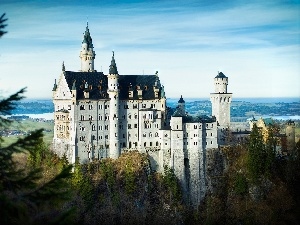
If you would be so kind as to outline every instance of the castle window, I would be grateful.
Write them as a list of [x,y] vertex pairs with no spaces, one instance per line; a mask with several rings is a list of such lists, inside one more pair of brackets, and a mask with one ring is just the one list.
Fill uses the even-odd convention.
[[150,131],[149,136],[150,137],[152,137],[152,133]]
[[125,134],[123,134],[123,138],[125,138]]
[[197,125],[194,125],[194,129],[197,129]]
[[102,109],[102,105],[99,105],[99,109]]
[[92,140],[96,140],[96,139],[95,135],[92,135]]
[[105,125],[105,130],[108,130],[108,125]]
[[128,124],[128,129],[131,129],[131,124]]
[[211,143],[212,144],[213,144],[212,140]]
[[139,126],[136,124],[134,124],[134,128],[137,128]]
[[131,114],[130,115],[129,113],[128,118],[131,119]]
[[81,115],[81,121],[85,120],[84,115]]
[[85,136],[80,136],[79,140],[81,141],[85,141]]
[[160,145],[159,144],[158,140],[156,143],[156,146]]
[[124,109],[129,109],[128,105],[124,105]]
[[[85,105],[80,105],[80,110],[85,110]],[[58,107],[59,107],[59,106],[58,105]]]
[[68,105],[68,110],[71,110],[71,105]]
[[108,107],[108,105],[105,105],[104,108],[107,109]]
[[99,126],[99,130],[102,130],[102,126]]
[[137,104],[133,104],[133,109],[136,109],[137,108]]
[[108,139],[108,135],[105,135],[105,139]]
[[169,145],[168,144],[166,141],[165,145]]
[[115,137],[117,137],[117,133],[115,133]]
[[95,131],[96,129],[96,127],[93,123],[92,127],[92,131]]
[[212,137],[212,132],[211,135]]
[[177,124],[177,129],[179,129],[179,126]]
[[89,110],[92,110],[93,108],[93,106],[91,105],[89,105]]
[[146,147],[146,142],[144,142],[144,147]]
[[158,137],[159,136],[157,132],[155,133],[155,137]]
[[146,108],[146,104],[142,104],[142,108]]
[[152,146],[152,142],[150,142],[150,148]]

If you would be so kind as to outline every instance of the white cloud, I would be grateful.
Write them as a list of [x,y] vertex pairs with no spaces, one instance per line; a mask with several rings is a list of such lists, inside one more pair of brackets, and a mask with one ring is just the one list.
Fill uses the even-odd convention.
[[[220,68],[229,76],[230,81],[229,90],[239,97],[276,96],[300,96],[299,77],[300,69],[298,63],[300,61],[299,22],[297,7],[292,7],[272,1],[253,4],[235,4],[218,6],[199,4],[197,0],[187,4],[182,1],[180,6],[173,6],[173,1],[160,1],[145,5],[141,4],[104,5],[98,8],[83,5],[46,7],[42,8],[37,5],[6,4],[7,12],[9,19],[8,34],[1,39],[0,74],[0,89],[25,85],[29,86],[28,95],[33,98],[36,93],[40,93],[42,97],[51,97],[51,90],[54,78],[59,78],[61,61],[65,60],[67,69],[78,71],[80,65],[78,56],[85,25],[86,16],[89,16],[89,25],[97,55],[95,64],[98,70],[107,72],[111,57],[111,50],[115,49],[118,68],[121,74],[153,74],[157,69],[165,86],[168,97],[177,97],[181,94],[188,97],[208,97],[213,88],[213,78]],[[8,74],[7,78],[1,74]]]

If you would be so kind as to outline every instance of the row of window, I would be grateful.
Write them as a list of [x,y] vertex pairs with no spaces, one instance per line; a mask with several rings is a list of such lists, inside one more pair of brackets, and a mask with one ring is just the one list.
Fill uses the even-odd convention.
[[72,129],[68,127],[70,126],[61,125],[57,125],[56,128],[57,131],[62,131],[60,132],[64,131],[68,131]]
[[[192,146],[193,144],[194,146],[198,145],[198,142],[193,142]],[[183,145],[188,145],[188,142],[183,142]],[[211,141],[210,143],[212,146],[213,142],[213,141]],[[206,142],[206,146],[208,143],[209,142]]]
[[[108,109],[109,107],[109,105],[101,105],[103,104],[99,105],[99,109],[101,110],[104,109]],[[84,110],[86,109],[86,105],[82,104],[81,104],[79,108],[80,110]],[[91,105],[88,105],[87,109],[92,110],[93,110],[94,106],[90,104]],[[133,104],[133,109],[137,109],[138,108],[138,104]],[[154,108],[157,106],[154,104],[149,104],[150,108]],[[142,106],[142,108],[147,108],[147,104],[145,103],[143,103]],[[126,103],[124,106],[124,109],[129,109],[129,107]],[[71,110],[71,105],[68,105],[68,109]],[[121,106],[122,105],[119,105],[119,110]],[[164,105],[162,103],[162,109]],[[59,111],[59,107],[58,105],[58,109]]]

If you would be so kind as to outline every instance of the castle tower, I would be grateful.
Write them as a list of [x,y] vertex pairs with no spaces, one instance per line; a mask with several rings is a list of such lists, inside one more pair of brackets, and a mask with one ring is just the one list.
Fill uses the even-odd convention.
[[295,146],[295,125],[294,121],[288,120],[286,125],[286,129],[287,145],[287,149],[288,153],[290,153],[294,150]]
[[93,49],[92,38],[91,38],[88,26],[88,24],[87,22],[86,30],[84,34],[84,39],[83,37],[82,45],[80,53],[81,65],[81,71],[84,72],[94,71],[94,66],[95,52]]
[[218,72],[218,74],[214,79],[215,92],[210,94],[210,98],[212,105],[212,116],[215,116],[219,126],[224,127],[228,127],[230,124],[230,106],[232,98],[232,93],[228,93],[227,91],[228,79],[222,72]]
[[182,96],[182,94],[178,102],[178,109],[182,115],[185,115],[186,114],[185,107],[185,102]]
[[109,144],[110,154],[110,158],[114,158],[114,159],[118,158],[120,154],[119,139],[119,132],[118,134],[119,129],[118,122],[119,100],[119,96],[118,81],[119,77],[114,57],[114,51],[111,62],[111,64],[109,69],[108,80],[108,92],[110,99],[109,122],[110,120],[110,137],[109,135],[110,140]]

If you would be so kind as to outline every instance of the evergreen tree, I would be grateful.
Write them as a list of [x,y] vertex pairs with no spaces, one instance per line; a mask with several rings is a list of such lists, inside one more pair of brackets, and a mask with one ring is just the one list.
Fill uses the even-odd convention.
[[265,153],[264,155],[265,148],[262,135],[261,132],[255,123],[254,125],[250,135],[248,147],[248,154],[249,152],[248,159],[248,169],[250,177],[253,182],[257,182],[259,178],[264,172],[264,167]]
[[274,132],[275,131],[275,127],[272,127],[268,129],[268,136],[266,141],[265,150],[265,154],[264,171],[266,176],[269,177],[271,176],[272,170],[274,166],[276,154],[276,140]]
[[[43,222],[45,224],[50,223],[52,218],[52,223],[61,223],[68,222],[70,211],[61,210],[60,206],[66,199],[68,192],[66,180],[71,174],[71,166],[64,167],[56,176],[42,184],[38,182],[42,176],[42,169],[37,165],[33,168],[20,168],[15,158],[16,155],[21,153],[25,154],[29,154],[31,158],[36,158],[43,134],[43,130],[37,130],[26,136],[7,146],[3,146],[3,140],[0,136],[0,224],[39,224]],[[11,122],[3,117],[3,115],[9,115],[16,105],[18,101],[24,98],[25,88],[6,98],[0,100],[0,129],[9,128]],[[7,32],[2,30],[7,26],[3,23],[8,19],[4,18],[5,14],[0,17],[0,37]]]

